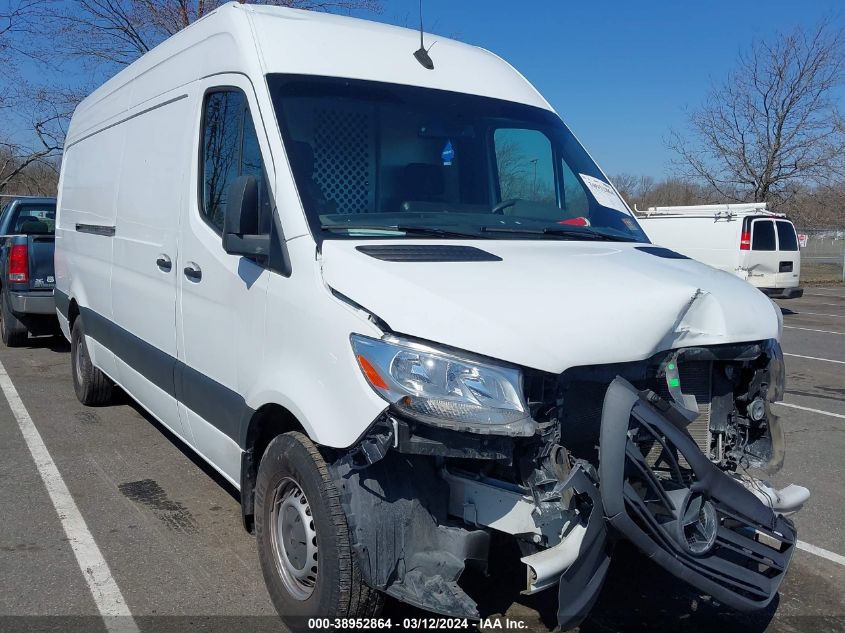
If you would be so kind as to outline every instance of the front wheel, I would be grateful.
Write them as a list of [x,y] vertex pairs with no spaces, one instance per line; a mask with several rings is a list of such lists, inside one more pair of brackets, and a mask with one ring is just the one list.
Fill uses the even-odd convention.
[[72,374],[75,393],[81,403],[88,406],[105,404],[111,400],[114,383],[92,363],[87,348],[84,328],[81,315],[74,321],[71,333],[71,354]]
[[374,617],[381,611],[383,596],[362,582],[350,541],[349,529],[337,490],[326,465],[316,446],[304,434],[293,432],[278,436],[269,445],[260,463],[255,492],[255,525],[262,571],[274,606],[288,627],[295,631],[308,630],[308,618],[341,618]]

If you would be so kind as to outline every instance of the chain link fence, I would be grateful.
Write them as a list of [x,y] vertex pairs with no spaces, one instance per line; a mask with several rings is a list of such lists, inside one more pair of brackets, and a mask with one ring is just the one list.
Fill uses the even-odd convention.
[[839,229],[804,229],[797,229],[801,250],[801,282],[818,282],[845,281],[845,230]]

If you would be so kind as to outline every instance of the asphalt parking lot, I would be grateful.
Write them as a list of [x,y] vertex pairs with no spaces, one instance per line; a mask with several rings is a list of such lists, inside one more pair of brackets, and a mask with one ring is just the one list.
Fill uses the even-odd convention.
[[[0,350],[0,361],[21,403],[0,397],[0,631],[71,630],[90,631],[281,630],[260,574],[254,539],[242,529],[236,490],[174,441],[170,434],[125,397],[109,407],[87,408],[77,402],[71,385],[69,347],[63,338],[31,338],[29,347]],[[679,583],[633,552],[620,548],[594,613],[580,628],[581,632],[631,630],[819,632],[845,630],[845,527],[842,520],[845,492],[845,287],[808,288],[802,299],[781,302],[785,323],[783,347],[787,355],[788,387],[784,405],[778,406],[789,439],[785,468],[772,479],[775,484],[800,483],[812,491],[810,502],[795,519],[802,545],[777,599],[767,611],[742,616],[690,595]],[[508,606],[506,615],[540,631],[554,626],[554,591],[530,600],[518,596],[505,581],[490,594],[491,603]],[[31,454],[13,409],[19,414],[23,404],[78,512],[66,511],[61,521],[55,507],[58,483],[46,486],[35,460],[43,467],[44,456]],[[64,526],[82,520],[93,538],[81,557]],[[113,599],[115,619],[102,620],[90,587]],[[402,607],[388,604],[388,614],[402,616]],[[107,567],[84,564],[103,560]]]

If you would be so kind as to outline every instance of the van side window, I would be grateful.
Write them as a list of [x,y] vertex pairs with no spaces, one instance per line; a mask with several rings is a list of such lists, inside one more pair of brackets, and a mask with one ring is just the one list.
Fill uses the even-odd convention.
[[246,108],[243,125],[243,136],[241,148],[241,166],[240,175],[250,175],[254,176],[258,185],[259,213],[259,233],[266,233],[270,231],[271,212],[262,156],[253,120],[250,111]]
[[796,233],[793,225],[791,222],[783,221],[776,221],[777,228],[779,251],[799,251]]
[[768,220],[757,220],[753,222],[752,246],[752,250],[763,251],[776,251],[775,232],[774,222]]
[[240,90],[230,89],[211,92],[206,96],[203,117],[201,212],[206,221],[219,232],[223,227],[228,188],[235,179],[242,175],[255,175],[259,188],[259,207],[261,211],[261,227],[269,230],[270,213],[263,162],[253,121],[245,96]]

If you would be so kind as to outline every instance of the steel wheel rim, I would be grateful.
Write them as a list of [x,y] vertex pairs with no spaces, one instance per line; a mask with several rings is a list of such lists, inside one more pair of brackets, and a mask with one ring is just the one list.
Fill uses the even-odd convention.
[[82,356],[81,345],[84,343],[80,339],[75,347],[74,354],[74,363],[75,367],[74,368],[77,381],[78,384],[83,384]]
[[316,585],[318,560],[317,537],[310,505],[302,489],[293,479],[285,477],[274,490],[270,521],[271,542],[277,571],[288,593],[294,598],[301,601],[308,599],[312,594]]

